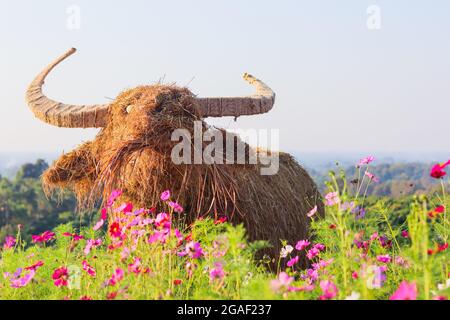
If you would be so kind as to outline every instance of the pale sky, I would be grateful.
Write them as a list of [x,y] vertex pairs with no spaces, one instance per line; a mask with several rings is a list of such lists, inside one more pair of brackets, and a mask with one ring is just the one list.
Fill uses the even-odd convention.
[[[242,72],[250,72],[270,85],[277,94],[276,106],[269,114],[241,118],[235,123],[229,118],[207,122],[230,128],[280,129],[280,148],[293,151],[375,151],[396,152],[400,151],[429,152],[450,150],[448,127],[450,112],[450,2],[446,0],[374,0],[244,1],[232,0],[154,1],[30,0],[12,1],[0,0],[0,151],[68,151],[81,142],[92,139],[98,131],[91,129],[64,129],[50,126],[34,118],[24,102],[24,93],[29,83],[42,68],[72,46],[79,51],[58,67],[48,80],[44,89],[49,97],[69,103],[87,104],[108,102],[105,97],[114,98],[121,90],[142,84],[152,84],[163,76],[166,81],[188,86],[194,93],[204,96],[251,94],[253,89],[242,80]],[[371,30],[367,27],[367,7],[377,5],[381,11],[381,29]],[[70,13],[66,11],[73,4],[80,9],[80,30],[72,30],[66,26]]]

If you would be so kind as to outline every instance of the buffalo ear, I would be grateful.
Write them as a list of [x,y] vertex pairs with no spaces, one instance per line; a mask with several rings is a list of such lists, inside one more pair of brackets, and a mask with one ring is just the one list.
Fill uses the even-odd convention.
[[92,142],[86,142],[76,149],[66,154],[64,154],[52,164],[52,166],[43,173],[42,178],[44,189],[48,190],[52,190],[56,188],[65,188],[74,189],[77,183],[84,181],[85,182],[89,180],[94,181],[96,174],[96,163],[91,150]]

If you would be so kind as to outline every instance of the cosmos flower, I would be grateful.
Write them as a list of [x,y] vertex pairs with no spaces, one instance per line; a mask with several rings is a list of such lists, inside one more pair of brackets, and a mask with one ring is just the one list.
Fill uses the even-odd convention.
[[380,181],[378,177],[371,173],[367,171],[366,170],[365,174],[370,180],[371,181],[376,182],[374,183],[378,183]]
[[286,245],[286,246],[282,248],[280,253],[280,257],[285,258],[292,252],[294,248],[290,245]]
[[162,201],[166,201],[170,199],[171,195],[170,191],[169,190],[165,190],[167,191],[162,192],[160,196],[160,198]]
[[296,250],[300,251],[306,249],[310,244],[310,242],[306,239],[298,241],[295,247]]
[[132,263],[128,265],[128,270],[133,273],[138,274],[142,271],[141,268],[141,258],[136,257]]
[[416,300],[417,296],[417,287],[415,282],[408,283],[407,281],[402,281],[398,289],[394,292],[390,298],[390,300]]
[[84,239],[84,237],[75,233],[74,233],[65,232],[65,233],[61,234],[66,237],[71,237],[75,243],[76,242],[77,242],[83,239]]
[[39,235],[32,235],[32,242],[35,243],[43,243],[48,242],[55,239],[55,233],[51,231],[46,231]]
[[290,277],[286,272],[282,272],[278,275],[278,279],[272,280],[270,284],[271,288],[275,293],[279,293],[283,290],[288,290],[290,286],[290,284],[294,281],[294,277]]
[[182,213],[184,211],[183,207],[176,202],[169,202],[168,205],[177,213]]
[[336,297],[338,290],[335,284],[332,282],[328,280],[326,280],[320,282],[320,287],[322,291],[323,294],[320,296],[320,300],[327,300],[332,299],[335,297]]
[[222,263],[218,262],[214,263],[214,268],[211,269],[209,273],[210,279],[211,281],[220,280],[224,278],[225,276],[225,272],[224,272]]
[[69,275],[68,274],[68,270],[66,267],[62,266],[54,270],[53,275],[52,273],[52,278],[54,281],[54,285],[57,287],[67,286],[68,284],[68,279]]
[[408,230],[402,230],[401,232],[401,236],[406,239],[410,238],[409,237],[409,233]]
[[82,261],[82,266],[83,270],[87,272],[91,277],[95,277],[96,275],[96,271],[91,265],[87,264],[89,263],[85,260]]
[[124,275],[124,273],[123,269],[119,268],[117,268],[114,272],[110,278],[107,282],[108,285],[113,286],[114,286],[123,279]]
[[306,255],[309,260],[311,260],[319,254],[320,252],[317,248],[313,247],[312,249],[308,250]]
[[108,198],[106,206],[109,207],[111,207],[113,205],[117,198],[119,198],[122,194],[122,190],[113,190],[111,193],[110,197]]
[[373,156],[369,156],[364,158],[359,161],[358,166],[360,167],[364,165],[368,165],[369,164],[375,160],[375,157]]
[[122,232],[120,224],[116,221],[110,225],[109,230],[110,235],[115,238],[120,238],[122,236]]
[[441,164],[437,164],[432,167],[430,174],[430,176],[434,178],[439,179],[445,176],[446,174],[447,173],[443,170],[449,165],[450,165],[450,160],[449,160],[446,162]]
[[16,239],[14,237],[10,236],[6,236],[5,239],[3,247],[5,249],[10,249],[14,248],[14,247],[16,244]]
[[432,211],[430,213],[429,211],[428,215],[431,219],[435,218],[445,212],[445,206],[441,205],[437,207]]
[[340,202],[340,198],[339,197],[338,192],[331,192],[325,195],[326,205],[328,206],[332,206],[338,204]]
[[391,262],[391,258],[389,254],[385,254],[387,255],[378,255],[377,257],[377,261],[384,263],[389,263]]
[[315,207],[311,209],[307,214],[308,217],[311,218],[316,214],[318,209],[317,205],[315,206],[313,206]]
[[180,256],[186,256],[186,255],[194,259],[196,259],[201,258],[204,254],[203,250],[201,247],[200,243],[194,241],[190,241],[192,242],[187,243],[184,251],[177,254]]
[[96,239],[89,239],[84,249],[84,254],[87,255],[90,253],[91,249],[100,246],[102,244],[102,240],[100,239],[94,240]]
[[288,267],[292,267],[298,263],[299,261],[299,256],[297,256],[293,258],[288,261],[287,264]]

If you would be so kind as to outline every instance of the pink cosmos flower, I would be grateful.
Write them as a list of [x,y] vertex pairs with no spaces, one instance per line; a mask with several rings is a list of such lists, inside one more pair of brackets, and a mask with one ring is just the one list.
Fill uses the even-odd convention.
[[309,260],[311,260],[319,254],[320,252],[317,248],[313,247],[312,249],[308,250],[306,255]]
[[367,165],[374,161],[376,159],[372,156],[369,156],[364,158],[359,161],[358,166],[360,166],[360,167],[364,165]]
[[351,276],[352,276],[353,279],[358,279],[359,277],[359,276],[358,272],[354,271],[353,271]]
[[63,236],[68,237],[72,237],[74,242],[77,242],[83,239],[84,239],[84,237],[75,233],[72,233],[66,232],[62,234]]
[[167,213],[163,212],[158,214],[154,222],[155,227],[160,228],[170,229],[171,227],[171,222],[170,217]]
[[445,176],[446,174],[447,173],[443,170],[449,165],[450,165],[450,160],[449,160],[446,162],[441,164],[437,164],[432,167],[430,174],[430,176],[434,178],[439,179]]
[[332,299],[335,297],[336,297],[338,291],[336,286],[333,282],[326,280],[320,282],[320,287],[322,291],[323,294],[320,297],[321,300],[327,300]]
[[306,249],[310,244],[310,242],[306,239],[298,241],[295,247],[296,250],[300,251]]
[[101,220],[107,220],[108,212],[107,208],[102,208],[101,211]]
[[225,276],[225,272],[224,272],[222,263],[218,262],[217,261],[214,265],[214,268],[211,269],[209,273],[210,279],[211,281],[220,280],[224,278]]
[[293,266],[299,262],[299,256],[297,256],[293,258],[288,261],[287,264],[288,267],[292,267]]
[[124,247],[121,252],[120,254],[120,258],[122,261],[127,259],[129,257],[130,253],[130,249],[128,247]]
[[332,206],[338,204],[340,202],[340,198],[339,197],[338,192],[331,192],[326,195],[325,194],[326,205],[328,206]]
[[87,242],[86,247],[84,249],[84,254],[87,255],[90,253],[91,249],[100,246],[102,244],[102,240],[100,239],[94,240],[96,239],[89,239]]
[[166,243],[167,240],[169,236],[169,229],[163,229],[161,231],[157,230],[156,230],[149,236],[148,243],[156,243],[154,242]]
[[377,261],[384,263],[389,263],[391,262],[391,258],[389,254],[385,254],[387,255],[378,255],[377,257]]
[[307,215],[310,219],[311,218],[316,214],[318,209],[317,204],[313,209],[308,212]]
[[115,238],[119,238],[122,237],[122,230],[120,224],[116,221],[110,225],[109,230],[110,235]]
[[407,239],[408,237],[409,239],[409,232],[407,230],[403,230],[402,229],[401,234],[402,237]]
[[370,180],[371,181],[376,182],[374,183],[378,183],[380,181],[378,177],[371,173],[367,171],[366,170],[365,174]]
[[190,241],[192,242],[187,243],[184,251],[177,254],[180,256],[185,256],[187,255],[192,258],[195,259],[201,258],[204,254],[203,250],[201,247],[200,243],[194,241]]
[[169,190],[165,190],[167,191],[162,192],[160,196],[160,198],[162,201],[166,201],[170,199],[171,195],[170,191]]
[[113,190],[108,200],[106,205],[107,207],[111,207],[113,205],[117,198],[121,196],[122,194],[122,190]]
[[290,277],[286,272],[282,272],[278,275],[278,279],[272,280],[270,284],[271,288],[275,293],[279,293],[279,292],[288,290],[290,286],[290,284],[294,281],[294,277]]
[[85,260],[82,261],[82,266],[83,270],[87,272],[91,277],[95,277],[96,275],[96,271],[91,265],[87,264],[89,263]]
[[345,202],[340,206],[340,210],[342,211],[353,210],[355,207],[355,202]]
[[93,230],[96,231],[100,229],[104,224],[105,220],[102,219],[100,220],[94,225]]
[[68,273],[68,269],[65,267],[60,267],[56,269],[55,269],[52,275],[52,279],[54,280],[54,285],[57,287],[67,286],[68,284],[68,277],[69,277]]
[[107,282],[108,285],[113,286],[114,286],[123,279],[124,275],[124,273],[123,269],[119,268],[117,268],[114,273],[113,273],[111,277]]
[[26,269],[24,270],[31,270],[35,271],[39,268],[44,265],[44,262],[39,260],[40,261],[38,261],[32,265],[24,268]]
[[403,281],[400,285],[399,287],[393,294],[390,298],[390,300],[416,300],[417,298],[417,287],[415,282],[409,283],[407,281]]
[[317,249],[317,250],[321,251],[325,250],[326,246],[324,244],[318,243],[314,245],[313,248]]
[[5,241],[3,247],[5,249],[10,249],[14,248],[14,247],[16,244],[16,239],[14,237],[10,236],[6,236],[5,239]]
[[28,272],[24,273],[24,275],[20,277],[12,278],[10,280],[10,284],[12,288],[19,288],[24,287],[29,283],[30,283],[33,278],[34,278],[36,271],[34,270],[29,270]]
[[317,270],[324,269],[331,264],[334,260],[335,259],[331,258],[328,260],[321,260],[317,263],[313,263],[312,265],[313,269]]
[[138,274],[142,271],[141,268],[141,258],[136,257],[132,263],[128,265],[128,270],[133,273]]
[[177,213],[182,213],[184,210],[182,206],[175,202],[170,202],[168,203],[171,208],[173,208],[173,210]]
[[116,213],[120,212],[125,214],[129,214],[133,209],[133,204],[131,203],[123,203],[122,205],[118,207],[114,210]]
[[55,233],[51,231],[46,231],[39,235],[32,235],[32,242],[35,243],[43,243],[48,242],[55,239]]

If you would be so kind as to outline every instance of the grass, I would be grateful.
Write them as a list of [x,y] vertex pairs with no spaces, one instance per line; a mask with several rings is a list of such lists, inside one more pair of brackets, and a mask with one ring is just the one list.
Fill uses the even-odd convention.
[[[449,252],[447,248],[449,227],[447,208],[449,204],[444,185],[447,180],[441,179],[443,194],[415,197],[410,205],[409,213],[404,220],[392,215],[390,205],[382,199],[367,206],[365,191],[376,179],[365,173],[370,171],[369,163],[358,168],[357,181],[348,182],[343,173],[331,173],[328,188],[326,216],[321,220],[312,215],[310,244],[304,248],[294,243],[284,243],[283,256],[255,259],[255,252],[269,244],[263,242],[247,243],[243,226],[233,226],[224,221],[200,220],[190,227],[183,226],[181,209],[168,200],[166,193],[163,201],[167,214],[158,214],[150,210],[137,210],[126,204],[118,208],[106,207],[97,228],[78,228],[70,224],[62,225],[31,243],[22,242],[20,227],[15,237],[11,237],[0,253],[0,299],[317,299],[447,299],[450,293]],[[305,270],[299,268],[295,258],[307,255],[310,262],[310,268]],[[278,265],[277,274],[267,272],[266,263]],[[118,191],[112,198],[117,205],[121,204]],[[99,239],[98,243],[89,248],[88,243]]]

